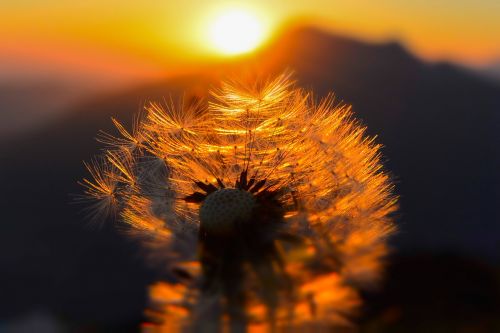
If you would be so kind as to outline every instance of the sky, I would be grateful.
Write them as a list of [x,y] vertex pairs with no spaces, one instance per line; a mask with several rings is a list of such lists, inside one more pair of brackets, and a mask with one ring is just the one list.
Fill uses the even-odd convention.
[[33,70],[41,71],[45,68],[72,68],[83,73],[90,69],[110,72],[110,76],[154,75],[174,65],[205,60],[220,56],[208,41],[207,32],[218,14],[229,8],[237,7],[254,13],[262,24],[268,39],[288,22],[293,21],[316,25],[330,31],[363,40],[377,42],[398,40],[416,55],[431,61],[442,60],[452,61],[469,66],[482,66],[500,60],[500,0],[459,0],[409,1],[386,0],[376,1],[364,0],[342,1],[335,0],[241,1],[177,1],[143,0],[139,1],[97,0],[78,1],[60,0],[25,0],[3,1],[0,5],[0,61],[0,72],[16,71],[17,75],[24,70],[28,74]]

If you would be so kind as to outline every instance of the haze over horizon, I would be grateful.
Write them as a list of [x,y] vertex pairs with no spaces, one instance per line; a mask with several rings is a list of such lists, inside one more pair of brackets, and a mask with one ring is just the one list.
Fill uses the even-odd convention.
[[288,29],[292,22],[296,25],[311,25],[333,33],[367,42],[397,41],[417,56],[427,61],[448,61],[471,67],[481,67],[497,62],[500,58],[500,45],[498,41],[500,22],[495,14],[500,11],[500,2],[489,0],[483,0],[479,2],[446,0],[430,4],[413,0],[402,2],[388,0],[377,4],[367,1],[358,1],[354,3],[318,0],[305,2],[297,1],[264,1],[242,1],[237,3],[226,1],[213,1],[209,3],[200,3],[193,1],[178,3],[150,0],[139,3],[119,3],[115,1],[102,2],[94,0],[83,3],[60,3],[56,1],[27,0],[2,4],[0,32],[2,43],[0,50],[0,60],[5,64],[2,69],[3,76],[20,75],[27,67],[32,75],[50,69],[53,73],[80,75],[90,72],[103,72],[112,77],[129,79],[157,77],[167,72],[185,70],[193,64],[225,59],[210,45],[207,33],[218,14],[232,8],[238,8],[254,13],[262,25],[265,42],[273,39],[279,30]]
[[[281,56],[288,44],[304,31],[311,31],[312,35],[319,34],[335,39],[344,39],[368,46],[379,47],[398,45],[410,56],[430,64],[429,60],[419,58],[402,44],[392,41],[366,41],[338,34],[316,26],[300,23],[293,25],[289,25],[278,33],[257,50],[237,57],[212,57],[202,58],[196,61],[188,57],[185,62],[175,61],[168,65],[149,64],[145,61],[126,59],[109,55],[104,58],[71,58],[62,58],[57,61],[48,56],[32,60],[28,55],[14,59],[8,59],[0,62],[0,107],[3,111],[0,115],[0,137],[4,138],[23,133],[36,128],[40,125],[53,121],[67,110],[92,97],[104,96],[110,93],[117,93],[178,76],[213,72],[214,68],[226,68],[260,58],[263,66],[261,54],[271,50],[272,57]],[[496,78],[496,72],[480,74]]]

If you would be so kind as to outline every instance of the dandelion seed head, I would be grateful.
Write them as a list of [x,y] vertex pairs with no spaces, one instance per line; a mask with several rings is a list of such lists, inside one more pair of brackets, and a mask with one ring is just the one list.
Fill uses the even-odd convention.
[[130,134],[113,119],[122,138],[106,135],[107,152],[89,170],[94,180],[84,180],[86,195],[100,203],[93,206],[106,213],[109,206],[156,257],[165,259],[169,281],[152,289],[152,299],[173,298],[164,302],[169,322],[188,327],[204,322],[222,323],[228,317],[232,327],[254,327],[265,324],[275,327],[304,327],[312,323],[347,326],[360,304],[359,290],[375,285],[382,273],[384,257],[388,251],[386,240],[395,230],[391,215],[398,208],[391,181],[381,164],[380,146],[353,117],[350,107],[335,102],[332,94],[318,104],[309,92],[296,87],[288,72],[271,79],[252,81],[227,81],[214,90],[209,100],[178,106],[173,103],[150,103]]

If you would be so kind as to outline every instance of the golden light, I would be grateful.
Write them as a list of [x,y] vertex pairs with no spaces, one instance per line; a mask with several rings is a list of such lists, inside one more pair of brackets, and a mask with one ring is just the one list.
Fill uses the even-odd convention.
[[257,16],[248,11],[237,9],[228,10],[217,16],[210,30],[210,39],[217,51],[226,54],[231,55],[245,53],[255,49],[264,39],[264,30],[263,25]]

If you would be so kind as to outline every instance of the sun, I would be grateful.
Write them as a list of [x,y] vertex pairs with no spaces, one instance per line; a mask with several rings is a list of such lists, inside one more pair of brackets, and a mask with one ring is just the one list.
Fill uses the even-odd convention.
[[214,48],[221,53],[229,55],[233,55],[245,53],[253,50],[259,46],[264,40],[264,30],[263,25],[257,16],[249,11],[237,9],[228,10],[218,15],[213,22],[210,31],[210,38]]

